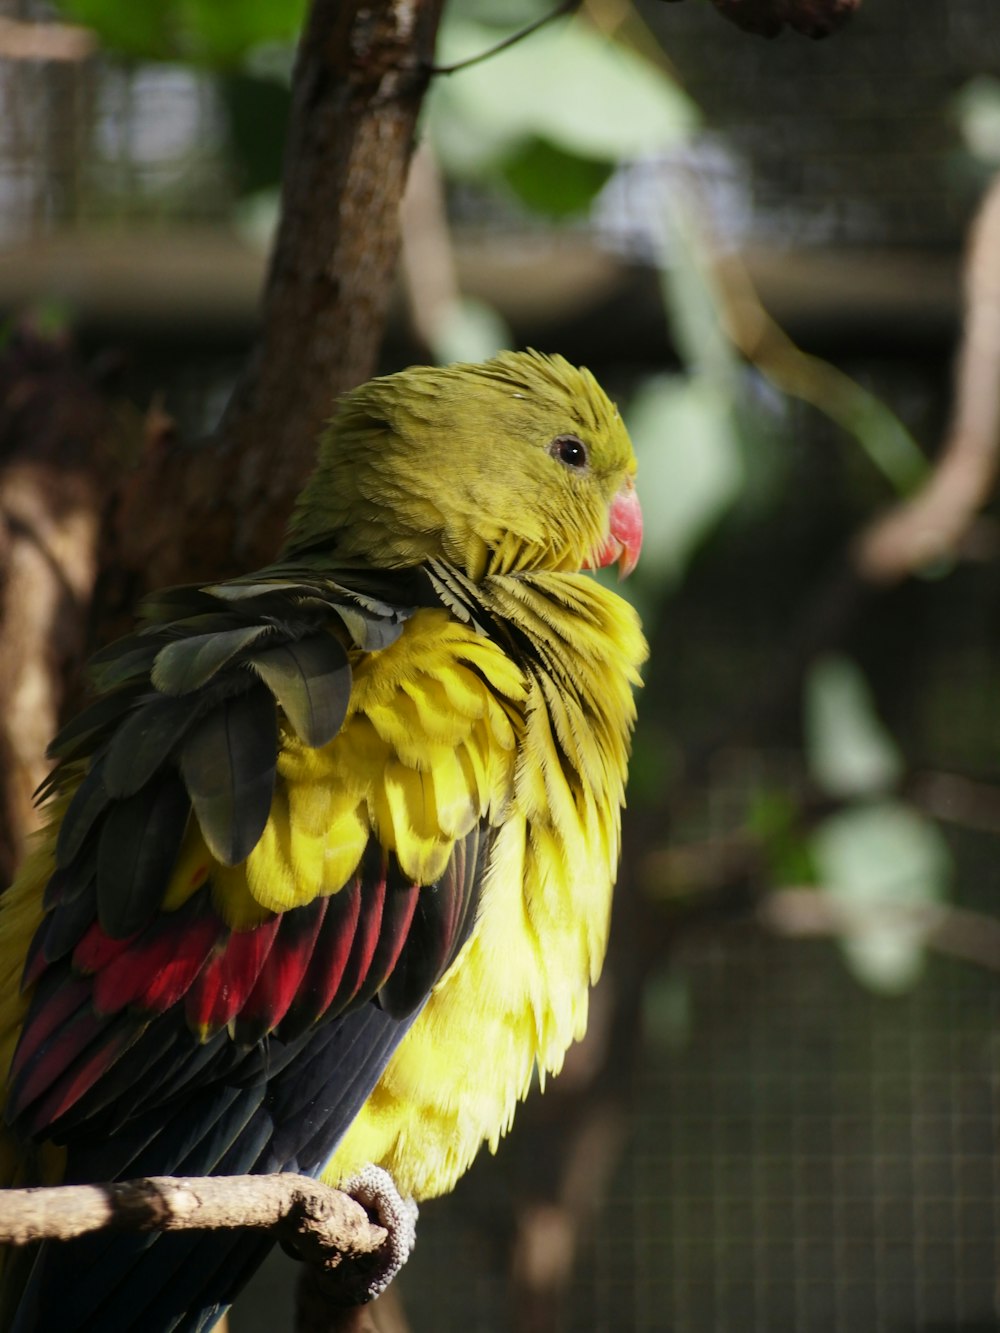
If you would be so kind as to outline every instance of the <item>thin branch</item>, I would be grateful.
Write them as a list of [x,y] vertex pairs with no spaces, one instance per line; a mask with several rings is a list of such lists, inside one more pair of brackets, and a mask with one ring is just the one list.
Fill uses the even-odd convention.
[[0,1244],[23,1245],[47,1239],[66,1240],[100,1230],[143,1231],[216,1230],[238,1228],[273,1230],[307,1262],[334,1268],[341,1260],[377,1251],[388,1233],[370,1221],[363,1207],[349,1196],[310,1178],[292,1173],[279,1174],[183,1178],[179,1177],[150,1177],[115,1183],[0,1190]]
[[[1000,453],[1000,175],[985,196],[971,231],[963,273],[965,308],[964,332],[957,359],[953,421],[939,455],[916,493],[876,515],[855,538],[831,574],[810,592],[799,617],[786,634],[784,647],[757,696],[744,701],[736,717],[726,717],[688,759],[688,777],[703,771],[722,742],[756,731],[798,692],[804,672],[819,650],[838,643],[879,592],[939,561],[967,556],[980,560],[995,555],[995,534],[980,512],[994,491]],[[815,403],[817,383],[797,372],[813,370],[813,361],[784,343],[739,266],[720,261],[721,317],[734,344],[771,379],[783,377],[782,388]],[[824,370],[820,387],[835,391],[822,406],[834,419],[839,418],[838,371],[830,378]],[[897,450],[897,463],[907,461]]]
[[1000,452],[1000,212],[1000,177],[996,178],[985,198],[972,230],[964,280],[966,311],[963,336],[958,358],[954,416],[940,458],[923,488],[915,495],[891,509],[862,533],[852,553],[856,567],[865,581],[888,585],[943,558],[952,558],[979,511],[991,496],[996,479]]
[[472,56],[449,65],[427,65],[427,72],[432,75],[449,75],[472,67],[489,59],[513,46],[551,22],[572,12],[578,8],[581,0],[563,0],[556,8],[509,35],[494,45]]

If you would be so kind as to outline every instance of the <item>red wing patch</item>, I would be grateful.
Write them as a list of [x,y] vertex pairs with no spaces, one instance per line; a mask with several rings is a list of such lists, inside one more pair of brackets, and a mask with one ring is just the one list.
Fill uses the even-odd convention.
[[228,1026],[234,1040],[233,1055],[256,1048],[272,1031],[286,1043],[316,1024],[374,998],[395,1018],[404,1018],[418,1007],[471,928],[485,859],[478,829],[456,851],[447,872],[436,885],[420,886],[402,877],[397,861],[371,842],[353,882],[335,895],[274,916],[246,931],[231,931],[213,908],[210,882],[176,911],[157,913],[141,931],[114,939],[95,919],[81,931],[78,906],[68,932],[77,942],[51,958],[43,944],[64,929],[59,913],[72,909],[56,900],[39,931],[43,947],[35,951],[35,989],[13,1063],[7,1115],[30,1134],[44,1133],[64,1116],[74,1125],[105,1109],[128,1072],[110,1074],[113,1065],[142,1037],[141,1051],[162,1040],[171,1042],[189,1030],[192,1051],[174,1067],[161,1064],[164,1100],[184,1085],[203,1045]]

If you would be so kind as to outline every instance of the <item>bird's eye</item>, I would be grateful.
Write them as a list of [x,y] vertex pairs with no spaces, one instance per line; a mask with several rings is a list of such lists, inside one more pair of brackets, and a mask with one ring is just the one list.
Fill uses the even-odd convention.
[[587,448],[580,439],[571,435],[556,438],[549,447],[549,452],[556,458],[571,468],[580,469],[586,467],[588,460]]

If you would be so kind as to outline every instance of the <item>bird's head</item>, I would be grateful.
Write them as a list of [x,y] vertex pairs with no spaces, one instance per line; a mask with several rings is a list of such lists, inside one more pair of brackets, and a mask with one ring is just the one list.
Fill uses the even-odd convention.
[[340,554],[383,567],[406,567],[430,558],[445,559],[474,577],[525,569],[575,570],[617,562],[623,575],[636,565],[643,522],[634,486],[635,456],[618,411],[589,372],[557,356],[504,352],[486,363],[413,368],[375,380],[345,395],[321,444],[317,466],[297,505],[288,545],[291,551],[329,541]]

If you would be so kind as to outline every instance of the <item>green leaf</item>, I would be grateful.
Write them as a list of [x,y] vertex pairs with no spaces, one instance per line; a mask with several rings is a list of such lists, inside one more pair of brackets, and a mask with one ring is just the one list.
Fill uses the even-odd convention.
[[785,790],[764,787],[754,793],[746,818],[747,828],[760,843],[766,859],[768,873],[775,883],[808,884],[815,882],[815,869],[810,854],[808,842],[802,830],[802,813],[798,802]]
[[176,9],[175,0],[145,0],[141,3],[132,3],[128,0],[61,0],[60,9],[70,18],[94,30],[105,47],[123,55],[142,58],[167,59],[176,54],[176,38],[175,31]]
[[236,72],[220,80],[219,87],[227,114],[230,146],[233,152],[233,163],[240,195],[259,199],[265,191],[276,198],[280,180],[290,104],[290,89],[274,79]]
[[972,79],[959,91],[954,101],[954,109],[965,144],[969,152],[989,164],[1000,163],[1000,82],[993,76],[981,75]]
[[61,0],[60,9],[70,18],[95,30],[105,48],[129,57],[158,60],[186,59],[198,63],[219,66],[235,66],[243,57],[265,43],[287,43],[295,40],[304,18],[306,0]]
[[653,974],[643,990],[643,1024],[644,1032],[653,1045],[665,1051],[678,1052],[690,1043],[692,1032],[692,1009],[689,979],[675,969],[665,969]]
[[[610,39],[583,20],[550,25],[481,64],[435,80],[428,106],[428,122],[439,156],[452,174],[488,177],[524,143],[539,138],[575,157],[608,163],[663,151],[685,139],[697,125],[697,113],[691,100],[656,66]],[[510,30],[452,16],[443,27],[437,58],[439,63],[449,64],[483,52]]]
[[894,801],[843,810],[825,821],[814,832],[810,845],[824,891],[844,915],[842,943],[849,965],[863,983],[886,992],[900,992],[916,982],[923,966],[924,943],[938,922],[932,909],[946,898],[952,871],[950,852],[936,825],[908,806]]
[[443,365],[460,361],[477,362],[487,360],[503,349],[513,345],[513,336],[502,317],[493,306],[471,297],[459,297],[450,307],[434,332],[432,349],[435,361]]
[[248,52],[265,43],[289,43],[295,41],[305,17],[306,0],[176,0],[179,22],[193,58],[219,65],[233,65]]
[[744,477],[744,463],[728,399],[707,380],[664,376],[647,381],[630,404],[627,419],[639,462],[639,488],[645,516],[642,569],[650,575],[678,579],[697,547],[739,495]]
[[805,730],[808,761],[811,775],[820,788],[835,798],[865,797],[886,792],[899,780],[903,766],[901,756],[892,738],[877,716],[871,691],[864,676],[855,663],[845,656],[830,654],[818,659],[809,672],[805,686]]
[[508,159],[503,170],[503,177],[523,202],[535,211],[558,218],[570,216],[586,210],[610,176],[613,168],[611,163],[591,160],[576,155],[538,138],[529,140]]
[[689,370],[711,375],[721,383],[734,384],[742,370],[742,361],[719,317],[725,303],[718,287],[715,251],[706,236],[704,215],[681,190],[668,197],[663,214],[663,256],[660,270],[664,304],[669,317],[673,341],[682,360]]

